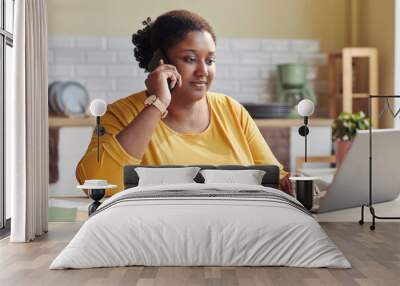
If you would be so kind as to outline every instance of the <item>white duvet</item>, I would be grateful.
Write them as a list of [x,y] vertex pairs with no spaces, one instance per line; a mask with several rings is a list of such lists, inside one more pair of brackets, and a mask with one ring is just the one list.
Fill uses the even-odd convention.
[[[293,204],[300,204],[293,198],[276,189],[252,185],[224,184],[193,184],[135,187],[119,193],[105,201],[94,215],[87,220],[72,240],[50,265],[50,269],[108,267],[135,265],[157,266],[270,266],[317,267],[350,268],[350,264],[341,252],[330,239],[314,218]],[[179,196],[154,198],[145,198],[120,200],[124,197],[135,196],[140,192],[164,192],[169,190],[177,190],[204,193],[209,191],[250,193],[249,197],[242,196],[212,197]],[[272,196],[271,200],[251,196],[251,191],[262,191]]]

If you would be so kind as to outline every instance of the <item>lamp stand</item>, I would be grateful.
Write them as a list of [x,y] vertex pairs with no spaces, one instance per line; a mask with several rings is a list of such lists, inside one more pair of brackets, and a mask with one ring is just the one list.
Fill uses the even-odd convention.
[[89,189],[88,194],[89,192],[89,197],[95,201],[93,203],[89,205],[88,210],[89,217],[93,212],[97,211],[96,210],[101,204],[100,200],[104,197],[105,193],[105,189]]
[[[369,200],[368,204],[363,204],[361,207],[361,219],[359,220],[359,224],[363,226],[364,220],[364,207],[368,207],[372,216],[372,225],[370,225],[370,230],[375,230],[375,220],[378,219],[385,220],[400,219],[400,217],[384,217],[376,215],[375,210],[373,206],[372,195],[372,150],[373,152],[372,147],[373,143],[372,138],[372,127],[370,123],[369,128]],[[371,121],[372,101],[372,99],[393,98],[400,98],[400,96],[393,95],[389,95],[383,96],[385,95],[377,96],[369,95],[369,109],[368,107],[369,117]],[[397,112],[396,115],[398,114]]]
[[105,129],[100,123],[100,116],[96,116],[96,125],[95,132],[97,136],[97,160],[99,163],[100,159],[100,145],[99,138],[105,134]]
[[308,124],[308,116],[304,116],[304,125],[300,127],[298,131],[301,136],[305,137],[305,162],[307,162],[307,135],[309,134],[309,130],[307,126]]

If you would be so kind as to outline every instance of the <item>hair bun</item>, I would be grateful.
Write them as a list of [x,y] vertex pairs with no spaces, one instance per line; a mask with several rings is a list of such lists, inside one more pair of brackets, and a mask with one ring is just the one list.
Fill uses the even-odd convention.
[[146,17],[148,18],[141,23],[145,26],[149,26],[151,23],[151,18],[150,17]]
[[134,50],[134,55],[136,59],[139,63],[139,67],[145,69],[145,71],[148,71],[147,67],[147,63],[149,62],[152,57],[153,52],[151,46],[151,32],[152,22],[150,17],[146,17],[148,18],[142,22],[144,28],[140,29],[134,34],[132,36],[132,42],[135,47]]
[[174,10],[160,15],[153,23],[150,17],[147,17],[142,23],[144,27],[132,35],[132,42],[135,46],[134,51],[134,56],[139,63],[139,67],[148,72],[148,67],[154,53],[157,49],[161,49],[164,51],[173,46],[186,37],[187,33],[194,31],[206,31],[210,33],[215,43],[216,41],[215,33],[207,21],[198,14],[185,10]]

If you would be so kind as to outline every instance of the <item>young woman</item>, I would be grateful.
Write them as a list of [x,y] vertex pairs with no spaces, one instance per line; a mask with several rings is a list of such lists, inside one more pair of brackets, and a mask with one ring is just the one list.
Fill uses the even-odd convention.
[[274,156],[254,122],[242,105],[226,95],[208,91],[216,75],[216,39],[213,29],[200,15],[184,10],[169,11],[158,17],[154,23],[145,22],[145,27],[133,35],[132,41],[135,46],[134,53],[140,67],[145,69],[149,74],[145,82],[147,90],[134,94],[108,105],[107,112],[101,119],[107,133],[101,137],[102,148],[99,162],[97,162],[97,141],[94,135],[84,156],[79,163],[76,170],[77,179],[81,184],[86,179],[101,178],[119,186],[108,195],[123,190],[122,171],[124,166],[130,164],[153,165],[164,165],[168,164],[185,165],[193,164],[220,165],[234,164],[239,165],[270,164],[278,165],[280,169],[281,189],[292,195],[291,185],[288,179],[288,175]]

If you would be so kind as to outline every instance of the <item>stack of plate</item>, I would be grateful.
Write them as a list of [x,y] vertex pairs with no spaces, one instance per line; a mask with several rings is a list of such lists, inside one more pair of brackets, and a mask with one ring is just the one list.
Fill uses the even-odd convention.
[[291,106],[287,104],[276,103],[264,104],[247,103],[243,103],[243,105],[247,110],[252,117],[253,118],[287,118],[291,112]]
[[69,116],[84,116],[86,112],[87,107],[89,103],[89,96],[86,88],[77,82],[69,81],[63,82],[57,81],[50,84],[48,89],[49,111],[50,112],[56,115]]

